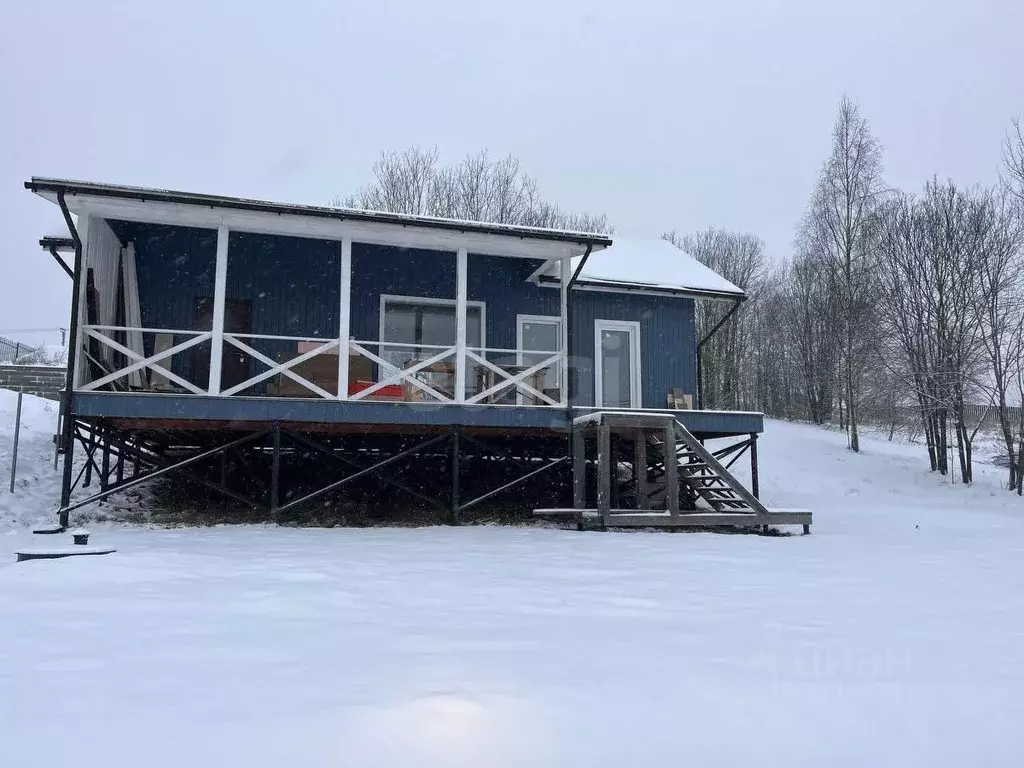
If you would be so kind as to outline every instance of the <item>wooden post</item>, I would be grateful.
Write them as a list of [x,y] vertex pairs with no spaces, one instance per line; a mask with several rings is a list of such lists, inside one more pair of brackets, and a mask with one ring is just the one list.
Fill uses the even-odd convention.
[[647,453],[646,432],[639,428],[634,431],[634,472],[636,484],[637,504],[637,510],[648,510],[650,506]]
[[344,400],[348,399],[350,361],[349,354],[351,303],[351,253],[352,241],[350,236],[344,236],[341,242],[340,291],[339,324],[338,375],[337,400]]
[[450,523],[453,525],[458,525],[460,521],[460,452],[461,448],[460,441],[461,436],[460,427],[453,427],[451,438],[451,465],[452,481]]
[[456,260],[456,276],[457,280],[456,303],[456,360],[455,383],[455,402],[462,403],[465,399],[467,324],[467,287],[468,253],[466,248],[460,248],[457,253]]
[[95,435],[90,425],[88,432],[88,443],[86,447],[86,460],[83,487],[91,487],[93,467],[94,462],[93,458],[95,450]]
[[567,257],[561,260],[561,269],[560,273],[561,281],[560,326],[560,348],[562,355],[560,366],[560,404],[564,406],[568,404],[569,355],[568,328],[568,313],[569,293],[568,289],[571,276],[571,259]]
[[585,458],[586,446],[585,430],[576,430],[573,440],[573,483],[574,505],[575,509],[584,509],[586,505],[586,462]]
[[758,435],[755,433],[751,433],[750,450],[751,474],[751,490],[754,497],[759,499],[759,487],[758,464],[757,445]]
[[126,442],[123,437],[122,433],[118,432],[118,436],[116,441],[118,452],[118,460],[116,466],[116,481],[119,483],[123,481],[124,475],[124,469],[126,449]]
[[100,481],[100,485],[101,491],[106,491],[109,485],[110,465],[110,456],[109,433],[106,428],[101,428],[100,433],[100,438],[102,442],[101,476]]
[[218,230],[216,256],[212,331],[208,387],[208,395],[215,396],[220,395],[221,385],[221,374],[223,350],[224,317],[225,313],[227,268],[229,237],[229,229],[225,226],[220,226]]
[[597,458],[598,480],[598,510],[601,515],[603,524],[608,525],[611,507],[612,458],[611,453],[611,437],[610,428],[602,423],[598,428],[598,454]]
[[679,502],[679,481],[677,460],[675,427],[674,423],[665,426],[663,440],[665,479],[665,488],[666,508],[672,516],[678,515],[680,507]]
[[271,479],[271,487],[270,510],[272,515],[276,516],[279,504],[280,482],[280,461],[281,433],[279,425],[275,425],[273,432],[273,449]]
[[10,485],[10,492],[14,494],[15,486],[20,430],[20,426],[22,407],[23,393],[18,391],[17,398],[15,424],[14,431]]

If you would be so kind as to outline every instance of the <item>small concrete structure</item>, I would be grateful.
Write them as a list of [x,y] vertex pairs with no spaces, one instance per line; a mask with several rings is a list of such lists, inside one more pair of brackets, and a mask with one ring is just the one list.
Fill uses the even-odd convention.
[[71,534],[75,545],[87,545],[90,534],[90,531],[81,528],[71,531]]

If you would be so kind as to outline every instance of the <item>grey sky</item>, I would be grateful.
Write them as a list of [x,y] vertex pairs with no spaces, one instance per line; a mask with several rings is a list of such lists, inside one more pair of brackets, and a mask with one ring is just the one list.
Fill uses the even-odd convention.
[[789,255],[792,234],[828,146],[833,113],[844,91],[859,101],[885,148],[886,178],[893,185],[916,189],[934,172],[966,184],[995,182],[1003,134],[1013,113],[1024,113],[1024,3],[1019,0],[843,0],[750,0],[746,2],[546,0],[495,4],[477,0],[421,2],[103,2],[7,0],[0,11],[0,331],[67,324],[69,281],[34,244],[42,234],[65,234],[58,210],[21,188],[29,175],[50,175],[321,204],[362,184],[380,149],[437,144],[446,160],[480,148],[519,155],[545,195],[569,209],[606,211],[621,234],[649,235],[714,225],[754,231],[777,259]]

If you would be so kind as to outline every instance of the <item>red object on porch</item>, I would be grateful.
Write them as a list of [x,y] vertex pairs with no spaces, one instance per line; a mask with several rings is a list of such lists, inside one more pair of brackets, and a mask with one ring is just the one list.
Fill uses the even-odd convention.
[[[404,390],[401,384],[390,384],[382,387],[371,394],[370,397],[375,397],[379,396],[389,398],[400,399],[404,399]],[[361,380],[349,381],[348,395],[353,395],[374,385],[376,382]]]

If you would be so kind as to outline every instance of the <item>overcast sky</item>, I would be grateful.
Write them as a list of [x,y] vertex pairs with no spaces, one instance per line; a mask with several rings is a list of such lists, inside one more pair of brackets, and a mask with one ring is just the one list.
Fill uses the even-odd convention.
[[776,259],[789,256],[793,232],[826,151],[835,108],[844,91],[858,101],[885,147],[886,178],[891,185],[916,189],[933,173],[967,184],[995,182],[1002,138],[1013,113],[1024,113],[1024,3],[1020,0],[789,0],[622,2],[589,0],[350,2],[346,1],[156,2],[6,1],[0,15],[0,335],[39,338],[6,331],[67,325],[70,282],[35,243],[43,234],[66,234],[57,208],[23,190],[22,182],[34,174],[322,204],[363,184],[380,149],[436,144],[449,161],[482,147],[519,156],[546,196],[568,209],[607,212],[621,234],[656,236],[666,230],[687,231],[713,225],[756,232]]

